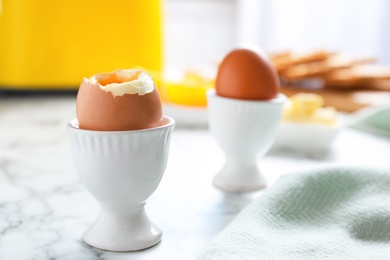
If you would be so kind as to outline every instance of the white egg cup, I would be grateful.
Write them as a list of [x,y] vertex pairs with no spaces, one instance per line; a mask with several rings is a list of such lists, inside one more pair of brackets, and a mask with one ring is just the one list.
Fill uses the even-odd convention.
[[68,125],[70,140],[76,168],[80,175],[81,180],[93,197],[99,202],[101,209],[100,214],[95,222],[84,232],[83,239],[87,244],[100,249],[112,251],[132,251],[141,250],[153,246],[161,240],[162,232],[148,217],[144,208],[146,201],[158,186],[165,170],[168,156],[170,139],[175,123],[171,117],[164,117],[165,122],[163,126],[143,130],[125,131],[95,131],[79,129],[77,119],[72,120]]
[[269,150],[273,143],[276,135],[281,116],[282,107],[286,98],[283,94],[279,94],[276,98],[265,101],[253,101],[234,99],[222,97],[217,95],[213,89],[207,92],[209,120],[209,128],[217,143],[223,151],[225,155],[225,162],[221,170],[213,179],[213,184],[222,190],[232,192],[248,192],[258,190],[266,187],[266,180],[259,170],[257,163],[260,158]]

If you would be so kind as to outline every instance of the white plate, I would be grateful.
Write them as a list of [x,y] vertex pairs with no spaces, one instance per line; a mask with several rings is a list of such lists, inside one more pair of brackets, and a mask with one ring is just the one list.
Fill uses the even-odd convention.
[[[343,121],[341,116],[338,117],[340,122],[338,126],[334,126],[322,124],[304,123],[294,123],[282,121],[279,126],[278,131],[272,150],[289,150],[306,153],[315,152],[326,152],[335,138],[344,126]],[[177,127],[185,127],[208,128],[208,115],[207,108],[182,106],[171,104],[163,104],[164,115],[165,114],[174,118],[176,122]]]
[[208,128],[208,116],[206,107],[195,107],[183,106],[171,104],[163,104],[163,108],[164,114],[169,116],[175,119],[177,127],[193,127]]

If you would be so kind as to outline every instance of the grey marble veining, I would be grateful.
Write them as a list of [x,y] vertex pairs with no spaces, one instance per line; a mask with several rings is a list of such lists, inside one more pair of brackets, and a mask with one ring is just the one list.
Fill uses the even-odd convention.
[[[211,183],[213,177],[223,162],[222,153],[206,129],[188,129],[177,126],[173,133],[167,169],[160,185],[148,201],[146,208],[152,220],[158,224],[163,231],[163,240],[157,246],[139,252],[117,253],[104,251],[92,248],[81,241],[82,232],[95,220],[99,210],[97,203],[81,184],[73,163],[66,127],[66,123],[75,117],[75,100],[71,97],[31,97],[27,98],[0,98],[0,259],[188,259],[195,259],[204,246],[220,231],[249,203],[257,196],[261,196],[261,192],[245,194],[224,193],[214,188]],[[334,142],[330,154],[324,157],[286,153],[270,153],[259,163],[271,186],[274,181],[283,174],[327,164],[347,164],[382,167],[390,165],[387,158],[390,153],[390,140],[349,129],[345,129]],[[362,149],[356,149],[357,142]]]

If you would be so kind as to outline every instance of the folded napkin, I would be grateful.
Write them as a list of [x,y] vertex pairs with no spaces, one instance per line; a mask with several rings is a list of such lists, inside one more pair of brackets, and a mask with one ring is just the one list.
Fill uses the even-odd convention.
[[390,106],[384,106],[382,107],[371,107],[363,109],[351,115],[349,122],[349,126],[353,127],[357,129],[381,135],[390,136]]
[[305,173],[289,174],[281,178],[268,190],[241,212],[234,221],[211,241],[204,249],[198,259],[221,259],[225,260],[234,259],[390,259],[390,169],[368,169],[339,167],[316,169]]

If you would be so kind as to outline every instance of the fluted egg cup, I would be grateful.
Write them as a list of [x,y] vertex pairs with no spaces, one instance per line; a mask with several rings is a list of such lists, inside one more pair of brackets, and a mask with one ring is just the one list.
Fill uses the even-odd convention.
[[208,107],[209,129],[220,148],[224,151],[225,161],[221,170],[214,176],[213,183],[219,189],[230,192],[247,192],[259,190],[265,188],[267,183],[265,178],[259,169],[258,162],[271,147],[275,139],[281,115],[282,107],[286,98],[283,94],[279,94],[276,98],[269,100],[261,101],[254,101],[235,99],[222,97],[217,95],[214,89],[207,91]]
[[164,116],[164,125],[159,127],[141,130],[125,131],[94,131],[80,129],[76,119],[72,120],[68,125],[69,134],[74,161],[82,182],[94,198],[99,202],[101,210],[97,220],[84,232],[83,239],[87,244],[100,249],[112,251],[134,251],[143,249],[153,246],[161,240],[162,232],[148,217],[144,208],[146,201],[156,189],[162,179],[167,163],[171,134],[175,124],[172,118]]

